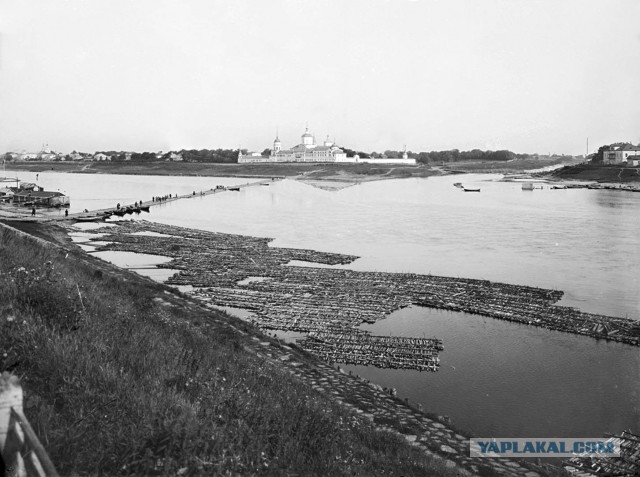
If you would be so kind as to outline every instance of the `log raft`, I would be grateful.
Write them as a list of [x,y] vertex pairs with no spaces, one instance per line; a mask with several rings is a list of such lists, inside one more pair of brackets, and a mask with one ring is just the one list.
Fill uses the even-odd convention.
[[[335,341],[334,353],[340,350],[344,360],[367,335],[357,328],[364,323],[373,323],[404,307],[414,305],[467,313],[601,339],[640,346],[640,322],[630,319],[582,312],[574,308],[554,305],[563,295],[563,291],[480,280],[404,273],[366,272],[331,267],[350,263],[359,257],[309,250],[269,247],[270,239],[203,231],[141,221],[119,223],[117,227],[104,227],[90,232],[102,234],[94,240],[109,243],[96,249],[155,254],[170,257],[171,261],[158,267],[179,270],[166,283],[174,285],[193,285],[193,295],[212,305],[242,308],[253,311],[255,324],[263,329],[316,333],[302,342],[303,347],[327,358],[328,343],[340,336],[354,335],[354,340]],[[295,266],[287,265],[292,261],[322,264],[328,267]],[[374,360],[377,366],[389,362],[399,366],[400,360]],[[143,231],[156,232],[165,236],[132,235]],[[322,346],[313,336],[325,336]]]
[[441,340],[435,339],[382,336],[374,336],[364,333],[341,333],[311,332],[304,339],[297,341],[299,345],[330,363],[338,363],[362,365],[371,365],[381,368],[410,369],[422,371],[437,371],[440,363],[438,353],[444,349]]

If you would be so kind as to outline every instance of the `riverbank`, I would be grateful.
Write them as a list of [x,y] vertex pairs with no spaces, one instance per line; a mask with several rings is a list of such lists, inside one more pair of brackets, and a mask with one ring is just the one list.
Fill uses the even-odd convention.
[[279,177],[298,178],[312,180],[328,180],[346,182],[351,182],[410,177],[427,177],[441,173],[428,166],[420,165],[415,166],[382,164],[354,163],[298,163],[230,164],[179,162],[152,162],[146,163],[101,161],[103,162],[12,162],[6,166],[12,170],[38,172],[51,171],[55,172],[140,175],[187,176],[264,178]]
[[476,173],[499,174],[509,174],[545,168],[568,163],[575,163],[577,160],[565,157],[547,159],[516,159],[508,161],[462,161],[445,164],[440,167],[448,173]]
[[[390,474],[457,476],[445,463],[409,445],[400,435],[376,430],[370,420],[345,408],[280,366],[279,354],[287,355],[300,366],[314,367],[314,359],[265,337],[246,324],[220,312],[206,310],[174,290],[90,257],[66,241],[64,233],[53,226],[20,224],[57,245],[40,242],[0,225],[2,291],[0,325],[1,371],[9,370],[22,376],[28,398],[24,408],[61,474],[155,475],[268,474],[306,473],[328,475],[372,474],[384,468]],[[278,357],[266,359],[274,351]]]
[[[0,348],[4,350],[0,368],[22,375],[28,398],[24,408],[61,474],[156,475],[265,474],[346,475],[466,475],[463,469],[484,475],[504,474],[534,476],[556,471],[542,468],[538,474],[510,460],[469,459],[467,439],[434,416],[428,416],[366,382],[320,362],[298,349],[271,339],[240,320],[206,308],[176,290],[91,257],[70,243],[63,230],[52,224],[17,223],[39,240],[0,225],[0,279],[4,293],[0,298]],[[449,457],[444,461],[433,453]]]
[[590,181],[602,183],[616,184],[627,183],[636,183],[640,182],[640,167],[623,167],[615,165],[597,165],[584,163],[571,166],[567,166],[548,173],[539,174],[539,177],[546,178],[553,180]]
[[69,173],[181,176],[264,178],[283,177],[299,180],[314,186],[328,190],[338,190],[362,182],[390,179],[427,177],[446,174],[479,173],[514,173],[561,164],[565,159],[523,159],[504,162],[470,161],[447,163],[435,165],[406,165],[355,163],[267,163],[227,164],[180,162],[151,162],[147,163],[102,161],[98,162],[13,162],[7,165],[11,170],[35,172],[65,172]]

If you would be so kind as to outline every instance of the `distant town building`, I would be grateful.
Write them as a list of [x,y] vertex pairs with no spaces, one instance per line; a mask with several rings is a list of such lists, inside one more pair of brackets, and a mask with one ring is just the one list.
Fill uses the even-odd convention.
[[406,146],[402,159],[361,159],[357,154],[353,157],[347,157],[347,154],[331,141],[328,135],[322,145],[317,144],[314,136],[312,136],[307,127],[301,137],[301,143],[289,149],[282,149],[282,143],[277,134],[270,155],[266,157],[256,153],[251,153],[243,154],[239,150],[238,159],[238,163],[274,162],[322,162],[353,163],[364,162],[380,164],[416,164],[415,159],[409,159],[406,152]]
[[69,205],[69,197],[59,192],[50,191],[22,190],[20,192],[16,192],[13,197],[13,202],[21,204],[24,203],[51,207],[56,206],[62,206]]
[[54,151],[50,149],[48,145],[44,144],[39,152],[28,152],[24,151],[14,156],[14,160],[25,161],[29,161],[33,160],[38,161],[49,161],[58,160],[61,158],[61,154]]
[[640,155],[635,155],[633,156],[628,156],[627,161],[627,165],[635,167],[640,166]]
[[608,150],[603,150],[603,164],[618,164],[622,163],[627,162],[630,157],[640,155],[640,147],[629,144],[624,144],[620,145],[612,145],[608,147]]
[[94,155],[93,158],[96,161],[102,161],[111,160],[111,156],[107,155],[103,153],[98,153]]
[[239,163],[244,162],[341,162],[341,160],[346,159],[346,154],[343,150],[336,146],[327,137],[322,146],[317,145],[314,137],[306,128],[305,132],[301,137],[301,143],[289,149],[282,149],[282,144],[278,136],[275,138],[270,156],[265,158],[258,154],[257,155],[251,154],[243,155],[240,151],[238,161]]
[[25,151],[24,151],[19,154],[18,160],[23,161],[36,160],[38,159],[39,153],[29,153]]
[[16,192],[12,189],[14,188],[6,187],[0,187],[0,201],[4,201],[4,199],[9,199],[13,197],[15,193]]
[[19,161],[49,161],[58,160],[61,158],[61,154],[51,150],[47,145],[43,145],[41,150],[37,152],[31,152],[23,151],[19,153],[9,153],[11,159]]

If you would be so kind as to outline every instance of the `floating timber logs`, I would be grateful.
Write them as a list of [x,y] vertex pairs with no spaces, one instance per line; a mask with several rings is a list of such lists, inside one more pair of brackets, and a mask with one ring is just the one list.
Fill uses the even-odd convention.
[[363,333],[334,333],[312,332],[305,338],[298,341],[299,345],[330,363],[341,363],[361,365],[371,365],[382,368],[411,369],[422,371],[437,371],[439,364],[438,352],[443,350],[442,342],[437,339],[414,338],[382,336],[374,336]]
[[[350,263],[358,257],[309,250],[269,247],[270,239],[203,231],[141,221],[133,221],[89,231],[102,234],[94,240],[110,242],[96,249],[155,254],[170,257],[171,261],[158,267],[180,270],[166,281],[173,285],[193,285],[193,295],[211,305],[243,308],[253,311],[255,324],[264,329],[315,333],[302,345],[320,355],[326,355],[330,341],[326,334],[321,347],[311,337],[324,333],[337,337],[351,335],[352,339],[334,347],[335,358],[346,359],[366,334],[356,328],[363,323],[373,323],[404,307],[415,305],[462,312],[640,346],[640,322],[630,319],[585,313],[573,308],[554,305],[563,295],[562,291],[479,280],[403,273],[364,272],[332,267],[290,266],[292,260],[332,266]],[[398,362],[379,359],[374,364],[399,366]],[[132,235],[143,231],[160,233],[166,236]]]
[[572,473],[580,475],[623,476],[636,476],[640,475],[640,436],[629,431],[625,431],[620,434],[609,435],[608,439],[602,439],[618,446],[621,453],[619,457],[606,457],[602,454],[598,455],[592,455],[576,456],[564,462],[563,466]]

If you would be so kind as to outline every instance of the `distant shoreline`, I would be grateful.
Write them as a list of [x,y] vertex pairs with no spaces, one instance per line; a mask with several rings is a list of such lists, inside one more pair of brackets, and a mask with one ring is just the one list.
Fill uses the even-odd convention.
[[5,164],[7,168],[18,171],[41,172],[48,171],[73,173],[142,175],[181,176],[227,177],[263,178],[282,177],[315,180],[329,179],[333,181],[356,182],[411,177],[426,177],[444,173],[425,164],[416,166],[384,164],[285,163],[259,164],[168,162],[137,163],[89,162],[33,162],[13,162]]
[[368,163],[353,164],[321,163],[273,163],[259,164],[171,162],[155,162],[147,163],[117,162],[8,162],[4,167],[18,171],[41,172],[48,171],[72,173],[178,176],[230,177],[260,178],[283,177],[302,180],[313,185],[323,186],[318,181],[330,181],[326,188],[335,190],[358,183],[378,180],[427,177],[438,175],[473,173],[515,173],[556,164],[559,162],[555,160],[517,160],[504,162],[466,161],[439,164],[417,165],[372,164]]
[[592,181],[602,183],[615,183],[640,182],[640,167],[623,167],[620,165],[597,165],[584,163],[565,167],[548,173],[544,173],[539,176],[549,178],[557,181],[562,180]]

